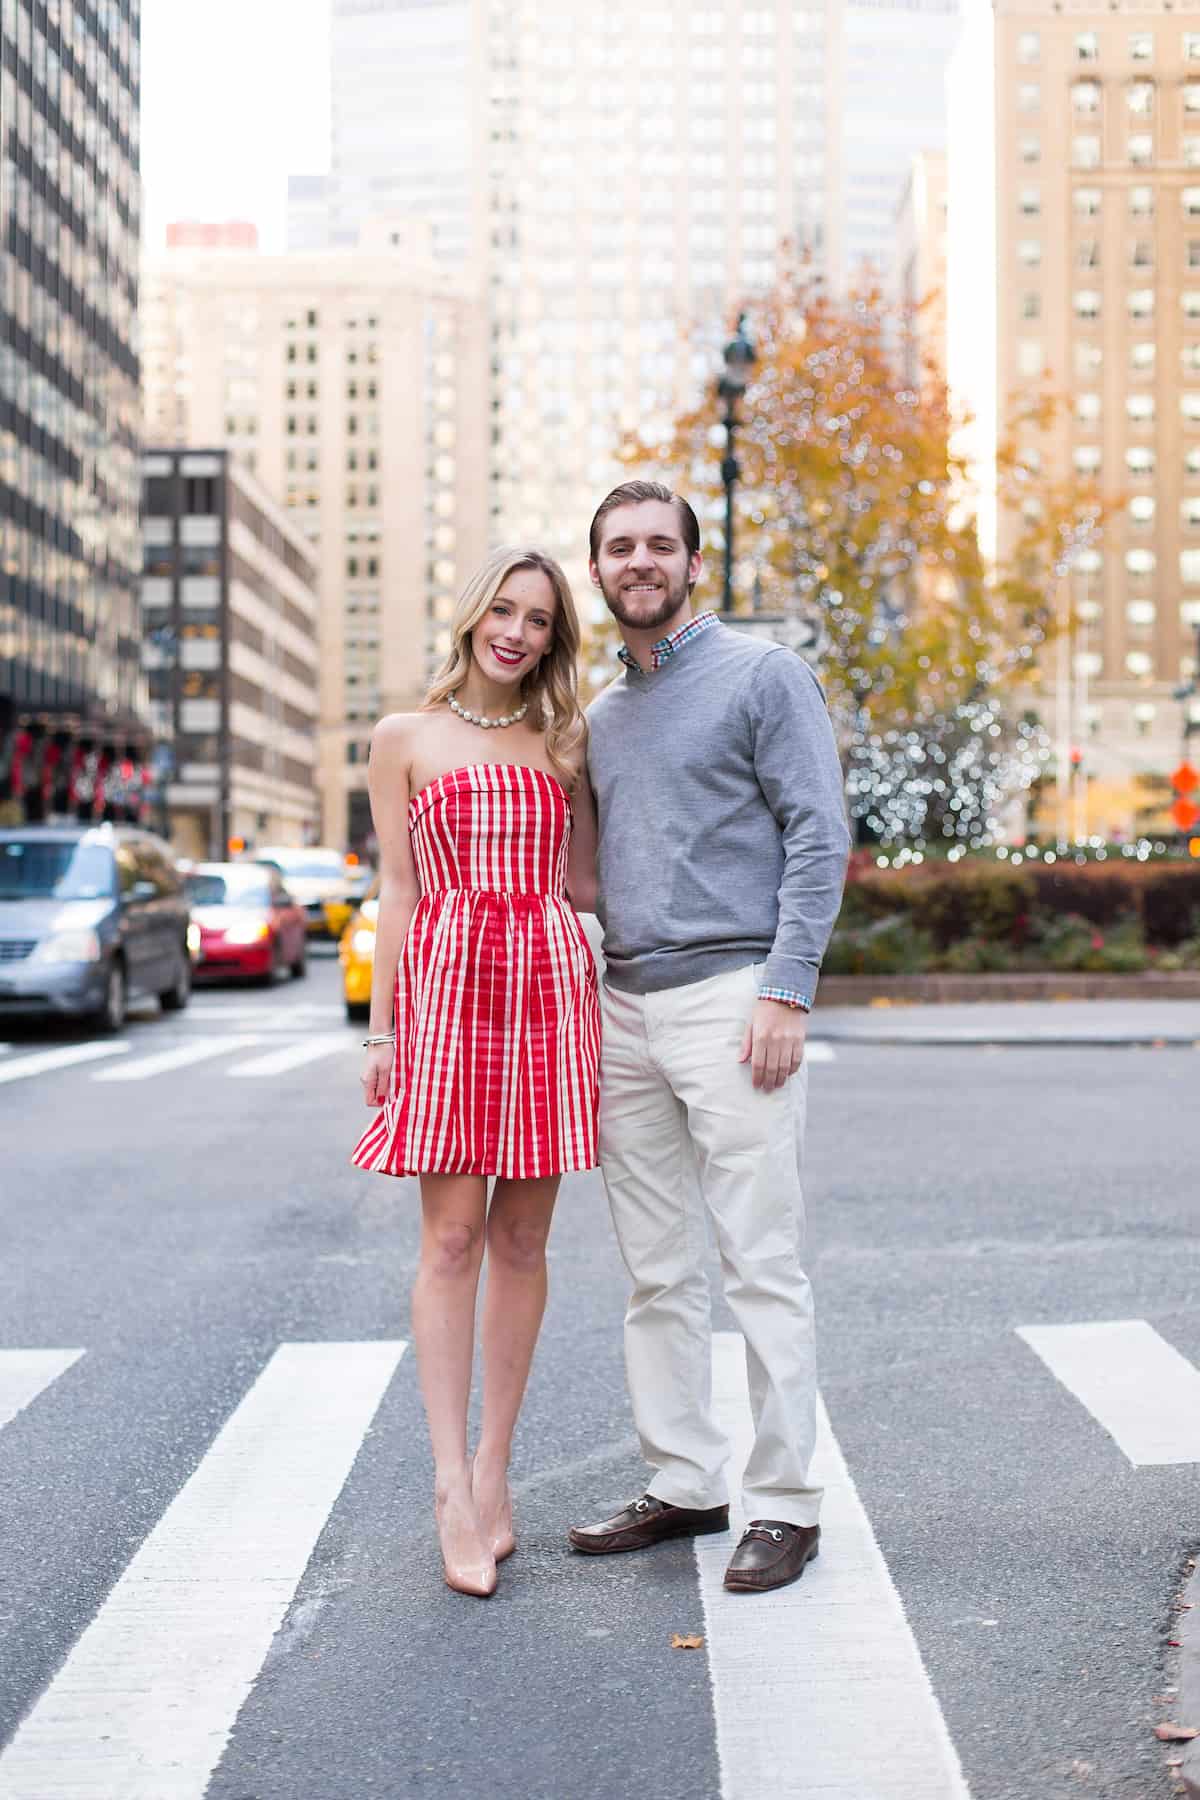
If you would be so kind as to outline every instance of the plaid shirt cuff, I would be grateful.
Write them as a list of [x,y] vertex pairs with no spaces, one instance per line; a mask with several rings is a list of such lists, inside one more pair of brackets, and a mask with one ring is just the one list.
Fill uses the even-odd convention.
[[759,998],[777,1001],[807,1012],[811,1010],[812,1002],[810,997],[793,990],[770,986],[760,989]]

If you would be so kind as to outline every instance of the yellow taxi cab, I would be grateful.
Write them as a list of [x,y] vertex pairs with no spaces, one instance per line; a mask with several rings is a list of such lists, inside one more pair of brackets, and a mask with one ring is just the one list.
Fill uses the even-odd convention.
[[377,914],[379,881],[375,878],[341,932],[338,951],[347,1017],[351,1021],[367,1019],[369,1015]]
[[334,942],[339,942],[358,905],[370,889],[374,879],[374,872],[369,864],[361,865],[357,857],[352,853],[345,858],[345,892],[328,897],[323,902],[325,930]]

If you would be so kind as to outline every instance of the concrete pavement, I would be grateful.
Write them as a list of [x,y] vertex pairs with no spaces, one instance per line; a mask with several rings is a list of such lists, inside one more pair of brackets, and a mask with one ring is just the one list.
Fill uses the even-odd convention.
[[1088,1045],[1138,1046],[1185,1045],[1200,1047],[1200,1000],[1146,1000],[1031,1001],[990,1004],[900,1004],[821,1008],[813,1012],[809,1035],[814,1039],[876,1044],[1077,1046]]

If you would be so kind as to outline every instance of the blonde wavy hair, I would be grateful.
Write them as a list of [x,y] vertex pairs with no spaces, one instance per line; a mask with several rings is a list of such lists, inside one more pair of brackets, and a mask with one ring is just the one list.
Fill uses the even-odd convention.
[[511,574],[524,569],[538,570],[546,576],[557,600],[550,646],[535,669],[521,681],[521,699],[528,702],[531,723],[544,732],[549,759],[567,786],[573,785],[580,775],[587,727],[579,704],[577,667],[581,636],[577,611],[568,580],[558,564],[538,550],[508,547],[494,551],[465,585],[450,622],[451,646],[443,663],[434,675],[423,704],[427,711],[441,704],[463,684],[474,661],[471,636]]

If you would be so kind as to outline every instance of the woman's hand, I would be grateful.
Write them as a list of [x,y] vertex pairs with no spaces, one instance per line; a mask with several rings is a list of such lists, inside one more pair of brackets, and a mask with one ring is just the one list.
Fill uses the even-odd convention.
[[390,1095],[394,1054],[394,1047],[389,1044],[370,1046],[367,1050],[364,1068],[360,1079],[363,1086],[365,1104],[370,1107],[381,1106]]

